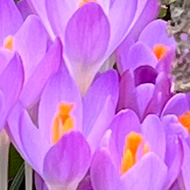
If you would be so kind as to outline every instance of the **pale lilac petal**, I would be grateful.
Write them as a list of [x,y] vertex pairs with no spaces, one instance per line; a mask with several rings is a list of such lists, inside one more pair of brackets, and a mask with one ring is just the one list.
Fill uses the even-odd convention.
[[90,85],[95,75],[103,63],[102,60],[107,48],[109,42],[110,32],[110,26],[107,18],[101,7],[96,3],[91,3],[86,4],[76,11],[68,22],[65,35],[65,52],[71,66],[74,77],[77,83],[83,94],[84,94]]
[[177,94],[172,97],[167,103],[164,108],[162,112],[162,115],[173,114],[177,115],[178,116],[179,116],[183,114],[188,111],[189,111],[190,108],[189,107],[186,96],[185,94],[179,93],[181,94]]
[[81,95],[73,80],[69,74],[69,73],[67,69],[64,64],[60,71],[51,78],[44,89],[42,93],[41,99],[39,107],[39,123],[40,129],[45,136],[51,144],[51,140],[52,128],[55,115],[58,111],[58,107],[60,103],[65,103],[70,105],[73,104],[74,106],[72,111],[71,112],[71,117],[73,118],[74,122],[74,130],[82,130],[82,104]]
[[127,110],[129,109],[125,110],[124,110],[118,113],[113,120],[110,125],[110,129],[112,130],[112,137],[114,142],[115,142],[119,157],[121,158],[123,154],[123,150],[125,143],[126,137],[129,133],[133,131],[139,133],[141,132],[141,127],[139,119],[135,113],[131,110]]
[[[33,105],[39,100],[41,92],[45,85],[48,79],[51,76],[57,71],[59,66],[60,66],[62,59],[62,48],[59,40],[57,38],[54,43],[50,46],[47,52],[42,60],[34,71],[31,76],[27,81],[22,92],[20,99],[24,106],[25,105],[26,107],[30,107]],[[32,86],[36,88],[31,88]]]
[[23,61],[26,79],[28,79],[36,68],[36,67],[42,59],[44,57],[47,47],[47,34],[44,27],[38,17],[34,15],[31,15],[26,19],[22,26],[15,35],[13,43],[14,50],[18,51],[19,55],[20,54]]
[[18,99],[23,86],[24,76],[23,66],[19,56],[17,55],[19,54],[15,54],[13,58],[11,59],[9,63],[5,68],[4,70],[0,76],[0,82],[1,100],[1,104],[0,113],[1,117],[0,122],[0,130],[5,125],[5,121],[12,108],[15,104]]
[[22,17],[13,0],[0,0],[0,35],[0,45],[3,45],[3,43],[6,37],[8,37],[10,35],[14,35],[21,25],[23,21]]
[[20,0],[17,4],[17,6],[19,10],[22,15],[22,16],[25,20],[27,17],[28,16],[31,14],[35,13],[34,12],[31,7],[28,3],[28,1],[26,0]]
[[148,65],[154,68],[156,68],[155,67],[157,63],[157,59],[153,53],[147,45],[141,42],[137,42],[136,44],[131,47],[128,53],[127,58],[125,65],[124,70],[131,69],[136,69],[136,68],[144,65]]
[[165,156],[166,148],[166,139],[165,130],[163,125],[159,118],[155,115],[148,115],[145,119],[142,124],[142,127],[143,135],[146,140],[150,146],[150,151],[152,151],[156,153],[160,158],[162,160],[164,160]]
[[44,181],[40,176],[39,174],[35,172],[34,177],[35,180],[35,184],[36,190],[48,190],[48,189]]
[[121,1],[114,1],[110,9],[110,11],[108,17],[110,22],[111,30],[111,35],[109,48],[107,52],[108,57],[112,53],[122,41],[125,37],[129,28],[130,25],[135,15],[137,4],[137,0],[127,0],[129,1],[123,0],[119,0]]
[[89,167],[90,163],[91,156],[90,153],[90,149],[85,139],[80,133],[76,132],[71,132],[71,133],[64,135],[57,144],[50,149],[45,158],[44,163],[43,176],[50,189],[63,189],[65,190],[76,189],[80,181],[82,180],[86,173]]
[[142,159],[137,162],[135,166],[134,166],[127,172],[123,175],[122,175],[121,179],[125,186],[125,189],[142,190],[149,190],[147,189],[156,190],[162,190],[167,177],[167,168],[166,166],[156,154],[152,153],[148,153],[142,157]]
[[119,70],[119,72],[122,74],[124,72],[123,67],[125,64],[128,52],[128,51],[132,44],[134,44],[138,37],[140,33],[147,24],[157,17],[159,12],[160,8],[159,4],[157,0],[138,0],[137,9],[135,16],[132,22],[128,31],[127,37],[125,39],[121,44],[117,50],[116,54],[117,56],[117,63]]
[[175,40],[167,34],[167,22],[163,20],[159,20],[159,19],[152,22],[148,25],[147,25],[145,29],[144,29],[139,37],[139,41],[141,41],[147,44],[151,49],[157,44],[162,44],[169,47],[174,48],[175,48],[176,44]]
[[113,164],[111,160],[111,156],[106,149],[102,149],[102,150],[97,151],[94,156],[91,167],[90,172],[92,186],[94,190],[104,190],[102,189],[109,190],[114,190],[118,189],[119,190],[123,190],[122,186],[119,179],[119,172],[115,169]]
[[139,116],[142,120],[145,111],[148,105],[152,98],[154,93],[155,85],[154,85],[150,83],[140,84],[136,89],[137,91],[137,101],[139,109]]
[[113,112],[115,112],[115,108],[117,104],[118,98],[118,78],[117,73],[113,70],[111,70],[107,72],[100,75],[94,82],[87,92],[83,100],[83,127],[83,132],[85,136],[88,136],[92,128],[96,125],[96,121],[99,116],[101,113],[105,103],[106,102],[108,97],[110,97],[110,102],[112,102],[113,106]]

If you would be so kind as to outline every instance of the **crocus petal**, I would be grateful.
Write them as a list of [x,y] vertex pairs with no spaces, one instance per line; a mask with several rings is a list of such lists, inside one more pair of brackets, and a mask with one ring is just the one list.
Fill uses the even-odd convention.
[[162,115],[173,114],[177,115],[178,116],[179,116],[188,111],[189,111],[189,106],[187,100],[186,95],[181,93],[182,94],[177,94],[172,97],[167,103],[163,110]]
[[39,174],[35,172],[34,176],[35,180],[35,186],[37,190],[48,190],[48,189],[44,181],[40,176]]
[[190,174],[190,166],[189,162],[190,156],[190,149],[188,145],[185,141],[184,139],[182,142],[183,147],[184,155],[183,163],[181,168],[183,180],[185,188],[185,189],[189,189],[190,187],[190,180],[189,182]]
[[[28,107],[35,104],[39,98],[40,95],[42,90],[48,79],[51,75],[55,74],[61,62],[62,52],[62,50],[60,42],[57,38],[54,43],[50,46],[46,54],[42,60],[34,71],[31,76],[26,83],[22,92],[20,99],[24,106]],[[35,85],[35,88],[31,88],[32,86],[34,87]]]
[[46,7],[47,15],[53,31],[55,35],[59,36],[64,44],[65,42],[64,37],[66,26],[70,18],[74,12],[77,7],[77,3],[76,1],[72,1],[76,4],[76,8],[75,5],[74,7],[71,1],[70,2],[66,0],[62,1],[63,0],[46,0],[45,3]]
[[153,96],[155,86],[153,84],[149,83],[147,83],[139,85],[136,89],[137,91],[137,101],[139,109],[139,115],[142,120],[143,116],[143,115],[146,109],[148,104],[152,98]]
[[37,127],[33,124],[29,115],[25,110],[20,116],[20,132],[19,130],[21,142],[25,152],[28,158],[27,161],[40,175],[42,174],[43,164],[43,162],[45,155],[50,147],[46,137],[44,135]]
[[19,96],[23,86],[24,76],[23,66],[19,57],[16,53],[9,63],[0,76],[0,90],[2,94],[1,95],[1,106],[0,113],[1,117],[0,122],[0,129],[2,128],[5,123],[6,118],[8,115],[10,111],[16,102]]
[[83,132],[85,136],[88,136],[91,130],[96,123],[97,118],[101,113],[103,107],[109,95],[110,97],[110,101],[111,101],[113,105],[113,107],[114,111],[118,100],[118,78],[117,73],[113,70],[111,70],[107,72],[100,75],[95,81],[89,89],[86,94],[83,100],[83,127]]
[[83,180],[80,182],[78,188],[77,186],[77,190],[93,190],[91,183],[91,180],[89,175],[86,175],[84,179],[83,177]]
[[[69,74],[69,73],[67,69],[64,64],[61,68],[61,71],[58,71],[49,81],[44,89],[42,93],[41,99],[39,107],[39,121],[40,131],[41,129],[51,144],[51,136],[53,123],[55,116],[55,115],[58,111],[58,107],[60,103],[72,104],[74,106],[72,111],[71,112],[71,116],[74,120],[74,125],[75,130],[82,130],[82,104],[81,95],[73,80]],[[47,108],[48,105],[48,110]]]
[[2,45],[5,38],[10,35],[14,35],[21,25],[23,21],[22,17],[19,11],[16,6],[14,1],[10,0],[0,0],[0,29],[1,27],[0,34],[0,45]]
[[127,37],[125,39],[120,45],[116,52],[117,62],[118,67],[121,74],[124,72],[124,65],[126,64],[126,60],[129,48],[130,48],[132,44],[134,44],[138,37],[140,33],[146,25],[158,16],[159,11],[160,7],[158,1],[156,0],[142,0],[140,1],[138,0],[137,9],[135,16],[132,22],[128,31]]
[[165,130],[163,125],[159,118],[155,115],[148,115],[145,119],[142,124],[142,128],[143,134],[145,138],[150,146],[150,151],[152,151],[156,153],[161,159],[162,160],[164,160],[165,156],[166,146],[166,141]]
[[168,168],[167,180],[165,185],[165,189],[168,189],[176,179],[178,177],[181,170],[181,167],[183,159],[183,148],[181,140],[181,138],[185,138],[188,135],[186,129],[184,129],[180,123],[179,125],[178,118],[174,115],[167,115],[162,118],[163,123],[165,127],[166,135],[166,153],[165,162]]
[[[159,20],[159,19],[152,22],[148,25],[146,27],[142,32],[140,36],[139,37],[139,41],[143,41],[145,43],[151,48],[153,48],[155,44],[161,44],[166,45],[166,46],[175,48],[176,44],[174,38],[168,36],[166,31],[167,27],[167,22],[163,20]],[[151,35],[151,39],[150,37]]]
[[80,133],[76,132],[71,132],[71,133],[64,135],[57,144],[50,149],[45,158],[44,162],[44,166],[43,175],[46,182],[50,188],[51,189],[57,190],[61,189],[68,190],[75,190],[77,187],[79,183],[85,175],[87,171],[90,164],[90,150],[88,145],[86,141],[82,135]]
[[120,81],[119,90],[119,100],[117,110],[118,111],[122,109],[127,108],[134,110],[138,115],[139,113],[139,111],[136,98],[136,92],[135,81],[133,72],[129,70],[129,71],[127,70],[121,77]]
[[15,33],[14,41],[13,45],[15,50],[18,51],[21,56],[23,61],[26,78],[27,79],[35,69],[38,64],[42,59],[43,58],[46,51],[47,45],[47,34],[41,22],[37,16],[33,15],[32,15],[28,17],[27,18],[22,26],[16,34]]
[[123,0],[119,0],[121,1],[114,1],[110,9],[109,15],[108,16],[110,23],[111,28],[111,32],[110,45],[108,50],[107,53],[109,55],[113,52],[122,41],[125,37],[127,33],[127,31],[135,15],[137,4],[137,0],[127,0],[129,1]]
[[79,9],[74,13],[74,14],[69,21],[67,25],[65,37],[65,48],[66,54],[69,59],[75,79],[82,92],[86,92],[95,75],[97,71],[101,66],[102,64],[101,60],[106,51],[109,42],[110,32],[110,28],[108,20],[101,7],[96,3],[88,3]]
[[112,129],[112,138],[113,138],[116,145],[117,150],[120,157],[121,158],[123,154],[123,149],[125,142],[125,138],[129,133],[133,131],[139,133],[140,133],[141,129],[140,123],[138,118],[136,114],[131,110],[123,110],[117,114],[113,120],[110,125],[111,131]]
[[128,54],[124,70],[129,69],[135,69],[140,66],[147,65],[149,65],[154,68],[156,66],[157,62],[157,60],[155,56],[152,52],[149,47],[145,44],[141,42],[137,42],[136,44],[131,47],[128,53]]
[[32,9],[28,3],[28,1],[26,0],[20,0],[17,4],[17,6],[19,10],[22,15],[22,16],[25,20],[27,17],[28,16],[31,14],[33,14],[33,10]]
[[119,177],[119,172],[115,169],[113,164],[111,160],[111,156],[108,152],[107,150],[103,149],[98,151],[97,151],[94,156],[94,158],[91,165],[90,173],[92,186],[94,190],[104,190],[102,189],[109,190],[114,190],[118,189],[121,190],[123,189],[120,182]]
[[125,189],[141,190],[145,190],[149,189],[154,190],[162,190],[167,176],[167,168],[166,166],[156,154],[152,153],[148,153],[142,157],[142,159],[137,162],[135,166],[134,166],[127,172],[123,175],[122,175],[121,179],[125,186]]

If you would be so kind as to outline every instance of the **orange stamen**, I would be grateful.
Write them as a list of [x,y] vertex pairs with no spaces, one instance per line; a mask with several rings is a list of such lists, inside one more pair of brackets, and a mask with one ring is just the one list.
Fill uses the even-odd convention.
[[143,139],[142,135],[135,132],[131,132],[126,138],[126,140],[124,150],[123,157],[121,163],[121,174],[124,174],[126,172],[137,162],[136,157],[137,152],[139,147],[142,145],[143,147],[143,155],[149,152],[149,147],[147,143],[143,144]]
[[189,111],[185,113],[178,118],[179,122],[188,130],[189,133],[190,131],[190,111]]
[[65,134],[70,131],[74,128],[74,121],[70,114],[74,106],[64,103],[60,103],[59,106],[59,110],[55,117],[53,122],[52,139],[53,144],[56,144],[61,137]]
[[153,51],[158,60],[161,60],[165,54],[169,51],[169,48],[166,46],[159,44],[158,44],[153,47]]
[[81,0],[78,5],[79,8],[83,6],[85,3],[92,2],[98,2],[95,0]]
[[4,43],[4,47],[10,50],[13,50],[13,37],[12,36],[8,36],[5,40]]

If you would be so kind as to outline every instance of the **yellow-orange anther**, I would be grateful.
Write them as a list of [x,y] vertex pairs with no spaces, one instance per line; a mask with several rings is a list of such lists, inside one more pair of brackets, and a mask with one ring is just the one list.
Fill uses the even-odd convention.
[[161,44],[158,44],[153,47],[153,51],[156,56],[158,60],[161,60],[165,54],[169,51],[169,48],[168,47]]
[[121,174],[125,173],[125,172],[133,166],[136,162],[136,154],[138,149],[141,144],[143,139],[142,137],[143,136],[139,134],[134,132],[132,132],[126,137],[126,141],[125,144],[123,157],[121,163]]
[[4,47],[10,50],[13,50],[13,37],[12,36],[8,36],[5,40],[4,43]]
[[190,111],[189,111],[185,113],[178,118],[179,122],[190,132]]
[[79,8],[83,6],[85,3],[92,2],[98,2],[95,0],[81,0],[78,5]]
[[70,114],[74,106],[72,104],[60,103],[58,112],[57,112],[53,122],[52,139],[53,144],[56,144],[59,139],[66,133],[70,131],[74,128],[74,121]]

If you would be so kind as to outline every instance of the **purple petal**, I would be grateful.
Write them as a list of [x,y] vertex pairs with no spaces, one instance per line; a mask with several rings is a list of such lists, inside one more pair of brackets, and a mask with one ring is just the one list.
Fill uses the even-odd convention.
[[93,190],[91,183],[91,180],[89,175],[86,175],[81,182],[80,182],[78,187],[77,190]]
[[107,72],[100,75],[95,81],[87,92],[83,100],[83,127],[83,132],[85,136],[88,136],[92,128],[96,126],[96,121],[98,117],[102,114],[102,108],[103,108],[109,96],[112,103],[114,111],[115,113],[115,109],[118,99],[118,78],[117,73],[113,70],[111,70]]
[[[69,20],[77,8],[77,1],[70,1],[70,2],[67,0],[61,1],[63,0],[46,0],[45,2],[48,19],[51,25],[52,29],[55,34],[56,35],[60,37],[64,45],[65,40],[64,38],[66,26]],[[74,3],[75,5],[75,6],[73,5]]]
[[139,115],[142,120],[145,111],[147,107],[153,96],[154,91],[155,87],[156,86],[150,83],[140,84],[136,89],[137,91],[137,101],[139,109]]
[[128,31],[129,32],[127,36],[123,42],[122,42],[117,51],[117,62],[119,70],[119,72],[122,74],[124,71],[122,66],[126,64],[126,60],[128,53],[128,51],[131,46],[137,39],[140,33],[146,25],[158,16],[159,11],[159,7],[160,7],[157,0],[140,0],[142,1],[138,1],[137,8],[137,12],[136,10],[135,16],[132,22]]
[[73,104],[74,106],[73,110],[71,111],[71,115],[74,120],[74,130],[78,130],[81,131],[82,129],[82,104],[81,95],[73,80],[70,76],[67,69],[65,65],[61,67],[61,71],[60,71],[51,78],[44,89],[42,93],[41,99],[39,107],[39,117],[38,115],[40,129],[45,136],[46,136],[50,143],[51,143],[51,137],[53,122],[56,114],[58,110],[58,107],[60,103]]
[[[56,72],[62,60],[62,50],[60,42],[57,38],[54,43],[50,46],[47,52],[42,60],[34,71],[31,76],[27,81],[22,92],[20,99],[23,104],[26,107],[28,107],[35,104],[39,98],[40,95],[42,90],[48,79],[51,76]],[[35,88],[30,88],[33,86],[35,86]]]
[[130,49],[128,53],[127,59],[126,61],[124,70],[131,69],[135,69],[140,66],[146,65],[150,65],[151,67],[155,68],[155,67],[157,63],[157,59],[153,53],[147,45],[141,42],[137,42],[137,43],[133,45]]
[[190,187],[190,183],[189,179],[190,177],[190,166],[189,162],[190,158],[190,149],[188,145],[185,141],[186,140],[182,141],[183,149],[184,153],[183,162],[181,169],[183,180],[185,188],[185,189],[189,189]]
[[35,180],[35,184],[36,190],[48,190],[48,189],[44,181],[40,176],[39,174],[35,172],[34,176]]
[[186,95],[181,93],[182,94],[177,94],[172,97],[167,103],[164,108],[162,112],[162,115],[172,114],[176,114],[174,115],[180,116],[186,112],[189,111],[189,106],[187,100]]
[[96,3],[87,3],[79,9],[74,14],[69,21],[66,29],[65,40],[65,47],[66,55],[68,58],[72,68],[75,80],[83,93],[86,92],[99,68],[102,66],[103,62],[101,62],[106,51],[109,42],[110,32],[110,28],[108,20],[101,7]]
[[16,102],[19,97],[21,91],[23,86],[24,76],[23,66],[19,57],[18,54],[15,54],[13,58],[11,59],[9,63],[0,76],[0,90],[2,94],[1,95],[1,107],[0,112],[1,116],[0,125],[0,129],[2,128],[5,123],[5,121],[10,111]]
[[145,119],[142,124],[142,127],[143,135],[150,146],[150,151],[152,151],[156,153],[161,159],[162,160],[164,160],[165,156],[166,146],[166,140],[165,131],[164,127],[159,118],[155,115],[148,115]]
[[[144,29],[139,37],[139,41],[141,41],[145,43],[151,48],[152,48],[157,44],[162,44],[170,47],[175,48],[176,44],[174,38],[168,36],[167,31],[167,22],[163,20],[159,20],[159,19],[152,22]],[[151,35],[151,39],[150,37]]]
[[34,12],[31,7],[28,3],[28,1],[26,0],[20,0],[17,4],[17,6],[19,10],[22,15],[22,16],[25,20],[27,17],[28,16],[31,14],[35,13]]
[[0,29],[1,27],[0,34],[0,45],[2,45],[6,37],[10,35],[14,35],[21,25],[23,21],[22,17],[16,6],[14,1],[12,0],[0,0]]
[[139,133],[141,132],[141,129],[140,122],[136,114],[131,110],[124,110],[120,112],[115,116],[115,117],[112,122],[111,121],[110,127],[112,131],[112,137],[114,142],[115,142],[119,157],[121,158],[123,154],[123,150],[125,143],[126,136],[131,132],[133,131]]
[[93,159],[90,171],[91,180],[92,186],[94,190],[104,190],[102,189],[109,190],[114,190],[118,189],[121,190],[123,189],[120,182],[119,177],[119,172],[115,169],[113,164],[111,160],[111,155],[104,149],[101,150],[96,152]]
[[111,35],[109,48],[107,52],[108,56],[113,52],[122,41],[125,37],[129,28],[130,25],[135,15],[137,4],[137,0],[127,0],[129,1],[123,0],[119,0],[121,1],[114,1],[110,9],[110,11],[108,17],[110,22],[111,30]]
[[134,110],[138,115],[139,113],[139,111],[136,98],[136,90],[134,78],[133,72],[129,71],[126,71],[121,77],[120,81],[119,90],[119,100],[117,110],[118,111],[122,110],[120,109],[128,108]]
[[33,124],[31,119],[27,112],[26,111],[22,113],[20,117],[20,128],[19,130],[21,142],[25,152],[28,157],[29,160],[26,161],[41,175],[42,174],[43,164],[44,159],[45,155],[50,147],[48,140],[42,132]]
[[141,84],[148,83],[156,84],[155,83],[157,75],[157,71],[153,68],[150,66],[141,66],[137,68],[137,70],[136,68],[134,72],[135,76],[135,85],[137,86]]
[[148,153],[142,157],[142,159],[137,162],[135,166],[134,166],[127,172],[123,175],[122,175],[121,179],[125,186],[125,189],[141,190],[145,190],[150,189],[159,190],[163,189],[163,186],[166,180],[167,176],[167,168],[166,166],[160,159],[156,154],[152,153]]
[[60,141],[54,146],[50,149],[45,158],[44,162],[44,166],[43,175],[46,182],[51,189],[62,189],[67,190],[72,189],[76,189],[79,183],[85,175],[89,167],[90,163],[90,150],[88,145],[86,141],[82,135],[80,133],[76,132],[71,132],[71,133],[64,135]]
[[36,68],[36,67],[42,59],[43,58],[46,51],[47,45],[47,34],[42,24],[37,16],[32,15],[28,17],[27,18],[22,26],[16,34],[14,40],[14,49],[19,52],[23,61],[25,73],[26,75],[26,79],[28,79]]

